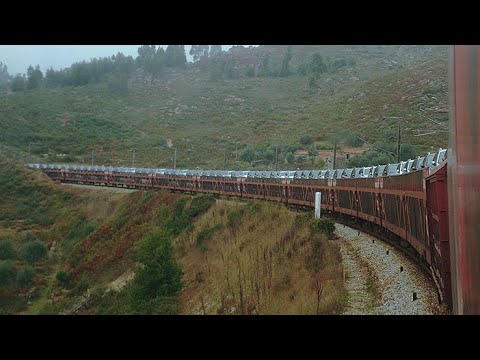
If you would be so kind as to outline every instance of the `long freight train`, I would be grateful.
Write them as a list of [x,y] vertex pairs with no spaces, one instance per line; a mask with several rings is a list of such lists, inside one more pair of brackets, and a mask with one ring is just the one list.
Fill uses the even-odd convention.
[[75,165],[28,164],[27,167],[43,170],[50,178],[64,182],[146,189],[160,188],[181,191],[210,193],[247,198],[254,198],[281,202],[288,204],[310,207],[314,206],[316,192],[321,192],[321,208],[334,214],[353,217],[372,228],[380,229],[404,247],[410,248],[420,262],[428,267],[439,291],[439,297],[450,306],[452,301],[448,228],[447,164],[445,148],[435,153],[400,163],[367,167],[327,170],[263,171],[176,170],[168,169],[136,168]]

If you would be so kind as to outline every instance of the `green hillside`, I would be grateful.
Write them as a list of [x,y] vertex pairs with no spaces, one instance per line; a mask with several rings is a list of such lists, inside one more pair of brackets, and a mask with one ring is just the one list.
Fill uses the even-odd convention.
[[[331,147],[331,134],[343,129],[350,129],[361,133],[369,144],[392,137],[397,127],[397,120],[387,118],[402,116],[403,141],[413,144],[418,155],[447,145],[448,133],[438,133],[433,136],[413,137],[415,129],[436,129],[432,120],[446,122],[448,118],[447,79],[448,48],[439,46],[293,46],[290,76],[278,77],[278,70],[288,47],[276,45],[253,48],[233,48],[223,56],[227,61],[233,61],[233,78],[212,76],[216,71],[213,61],[192,63],[185,69],[166,69],[157,80],[138,69],[129,80],[127,94],[120,94],[104,83],[73,87],[46,88],[19,92],[3,92],[0,96],[1,141],[26,153],[30,146],[34,161],[55,162],[90,162],[93,149],[95,164],[130,165],[132,157],[131,149],[135,148],[136,166],[172,167],[173,147],[177,147],[177,167],[223,168],[225,147],[228,168],[249,168],[250,163],[236,162],[235,147],[239,153],[247,144],[259,148],[277,145],[298,145],[301,134],[313,134],[319,147]],[[321,54],[327,65],[344,58],[346,64],[335,71],[321,73],[316,80],[297,72],[300,65],[309,62],[314,53]],[[262,76],[258,70],[268,52],[272,76]]]

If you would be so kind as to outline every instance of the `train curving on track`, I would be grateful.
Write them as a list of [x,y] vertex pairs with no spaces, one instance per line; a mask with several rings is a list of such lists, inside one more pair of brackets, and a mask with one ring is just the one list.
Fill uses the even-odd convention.
[[277,201],[302,206],[314,206],[314,192],[322,192],[322,208],[333,213],[353,217],[368,226],[380,229],[390,235],[400,244],[411,248],[419,262],[427,265],[439,291],[440,297],[458,314],[480,314],[480,45],[456,45],[451,47],[449,63],[450,134],[448,151],[441,149],[436,153],[402,163],[360,168],[287,172],[249,172],[148,169],[29,164],[29,167],[41,169],[54,179],[62,181],[101,185],[146,188],[159,188],[195,192],[205,192]]
[[322,193],[321,207],[330,213],[353,217],[372,230],[376,228],[384,232],[387,237],[413,253],[418,261],[429,269],[439,291],[439,298],[451,305],[450,266],[448,240],[448,220],[445,224],[447,191],[446,176],[446,150],[440,148],[438,152],[395,164],[331,170],[257,171],[184,170],[73,165],[27,164],[26,167],[43,170],[50,178],[58,181],[92,185],[115,186],[144,189],[167,189],[175,191],[200,192],[243,198],[252,198],[282,202],[291,205],[313,207],[315,202],[315,192]]

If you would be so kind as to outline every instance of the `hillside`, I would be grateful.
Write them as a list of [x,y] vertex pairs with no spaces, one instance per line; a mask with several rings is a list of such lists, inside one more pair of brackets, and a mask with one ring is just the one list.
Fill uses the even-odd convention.
[[[135,165],[140,166],[172,167],[173,147],[177,148],[177,168],[223,168],[225,147],[227,168],[250,168],[251,164],[237,161],[240,150],[249,144],[258,149],[275,146],[299,145],[299,138],[306,133],[315,136],[317,148],[331,148],[331,135],[344,128],[360,132],[369,144],[390,138],[397,128],[397,120],[387,118],[401,116],[403,141],[411,143],[419,155],[447,145],[448,136],[445,131],[431,136],[414,137],[414,129],[436,129],[432,120],[447,122],[447,47],[439,46],[292,46],[291,68],[295,70],[315,53],[320,53],[328,64],[344,58],[347,64],[335,71],[322,73],[315,81],[297,72],[287,77],[273,76],[245,76],[251,67],[255,73],[268,52],[272,69],[278,69],[287,50],[286,46],[275,45],[252,48],[233,48],[223,57],[234,60],[234,68],[239,78],[212,79],[212,65],[200,62],[189,65],[186,70],[170,70],[154,81],[139,70],[129,81],[127,95],[116,94],[104,83],[83,86],[33,90],[0,94],[0,122],[3,126],[0,141],[26,153],[31,149],[31,161],[90,163],[93,149],[95,164],[131,165],[132,154],[131,149],[135,147]],[[297,167],[297,164],[280,163],[282,168]]]
[[56,272],[63,269],[66,260],[73,249],[93,232],[117,209],[124,194],[102,190],[94,191],[76,188],[70,188],[54,183],[41,172],[28,170],[21,165],[25,160],[9,149],[0,148],[0,263],[4,271],[9,266],[8,277],[3,271],[0,286],[0,312],[6,314],[26,311],[36,314],[43,305],[55,279]]
[[[29,170],[17,165],[25,160],[4,147],[0,152],[0,314],[238,314],[276,314],[280,313],[323,314],[341,313],[346,301],[341,274],[341,259],[336,245],[328,241],[321,228],[328,222],[315,223],[312,214],[291,211],[282,205],[256,202],[226,201],[206,195],[190,196],[161,191],[120,192],[116,189],[78,187],[54,183],[41,172]],[[317,290],[322,290],[321,297],[316,296]]]

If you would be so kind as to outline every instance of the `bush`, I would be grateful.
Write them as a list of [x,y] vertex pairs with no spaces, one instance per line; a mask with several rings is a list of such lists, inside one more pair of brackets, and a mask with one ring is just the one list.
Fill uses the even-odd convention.
[[325,234],[330,237],[333,237],[334,229],[335,231],[335,226],[334,222],[328,219],[324,218],[319,218],[321,219],[315,219],[312,223],[311,228],[312,232],[317,232]]
[[182,272],[173,255],[173,248],[171,238],[169,234],[161,231],[155,231],[145,235],[138,244],[137,251],[142,265],[136,272],[134,280],[132,284],[130,297],[132,308],[138,313],[157,313],[154,308],[162,307],[158,302],[163,303],[162,299],[167,298],[171,298],[175,299],[182,287],[181,276],[182,278]]
[[56,275],[56,280],[64,286],[64,287],[68,285],[69,281],[69,277],[67,273],[64,271],[58,271]]
[[208,225],[205,227],[197,234],[196,239],[196,244],[203,250],[207,249],[205,243],[212,238],[214,233],[219,229],[220,229],[222,225],[218,224],[211,228]]
[[193,198],[189,208],[188,211],[188,216],[192,219],[206,212],[215,202],[216,201],[214,197],[210,195],[206,195],[202,194],[197,196]]
[[44,243],[38,240],[34,240],[36,241],[26,243],[23,248],[23,256],[26,261],[30,263],[33,263],[38,261],[46,257],[47,255],[47,249]]
[[305,146],[308,146],[313,144],[314,142],[314,137],[312,135],[308,134],[305,134],[300,137],[300,143]]
[[244,210],[243,208],[237,210],[235,209],[228,209],[227,214],[227,227],[232,230],[236,228],[240,223],[242,219]]
[[205,249],[205,242],[209,240],[213,235],[213,228],[208,227],[204,228],[197,234],[196,239],[196,243],[200,248]]
[[34,274],[34,270],[31,266],[27,265],[17,274],[17,280],[16,278],[17,287],[22,288],[26,288],[30,287],[33,283]]
[[311,224],[314,219],[311,212],[299,212],[301,213],[297,213],[294,220],[294,226],[298,229],[299,229],[309,224]]
[[7,287],[9,286],[15,281],[17,273],[17,270],[14,264],[10,260],[6,260],[4,261],[0,261],[0,287]]
[[16,254],[11,241],[10,239],[0,240],[0,260],[5,260],[14,258]]
[[37,236],[30,232],[27,232],[22,234],[21,239],[22,242],[31,242],[37,240],[39,240]]

